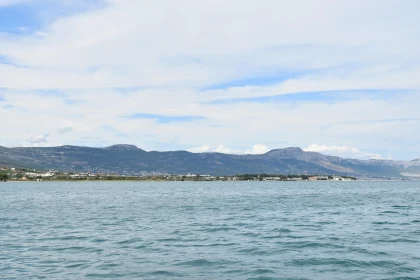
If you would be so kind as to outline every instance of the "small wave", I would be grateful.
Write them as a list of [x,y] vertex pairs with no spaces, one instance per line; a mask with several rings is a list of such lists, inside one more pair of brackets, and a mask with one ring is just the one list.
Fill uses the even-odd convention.
[[117,273],[101,273],[103,274],[97,273],[88,273],[90,274],[86,274],[85,277],[93,278],[104,279],[109,278],[113,278],[120,279],[124,277],[125,275]]
[[240,223],[236,223],[232,225],[234,226],[243,227],[247,227],[251,225],[248,223],[238,222]]
[[390,261],[360,261],[348,259],[323,258],[309,258],[307,259],[295,259],[290,262],[291,265],[304,267],[307,266],[317,266],[328,265],[346,267],[360,267],[358,268],[375,267],[387,268],[394,267],[401,267],[401,263],[394,262]]
[[108,241],[107,239],[97,238],[96,238],[92,240],[92,242],[97,243],[102,243]]
[[277,229],[276,232],[284,233],[288,233],[293,232],[289,229],[285,228],[279,228],[281,229]]
[[327,248],[342,249],[347,247],[339,245],[338,245],[330,243],[312,242],[310,241],[303,241],[299,242],[276,242],[276,244],[277,244],[289,247],[292,249],[296,249],[315,248]]
[[205,259],[197,259],[195,260],[187,261],[176,264],[178,266],[190,266],[194,267],[199,266],[199,267],[206,266],[210,266],[214,264],[214,263]]
[[113,263],[105,263],[97,267],[100,269],[103,270],[110,270],[115,268],[121,266],[121,264]]
[[268,269],[257,269],[251,272],[253,274],[259,274],[257,275],[264,274],[272,274],[276,273],[272,270]]
[[155,271],[147,273],[149,275],[153,276],[157,276],[174,277],[183,277],[183,275],[175,272],[172,272],[164,270],[157,270],[159,271]]
[[398,238],[400,239],[381,239],[376,241],[378,242],[395,243],[416,243],[420,242],[418,240],[414,240],[410,239]]
[[234,246],[239,244],[237,243],[215,243],[207,245],[209,247],[219,247]]
[[257,237],[261,235],[259,233],[245,232],[246,233],[242,233],[239,235],[251,237]]
[[77,263],[79,264],[74,264],[65,266],[65,268],[76,269],[74,268],[85,267],[88,265],[85,263]]
[[64,240],[85,240],[89,238],[90,237],[80,236],[65,236],[59,239]]
[[238,252],[248,254],[255,256],[256,255],[262,256],[263,255],[267,255],[271,254],[271,253],[261,249],[262,248],[246,248],[248,249],[244,249],[238,250]]
[[77,246],[71,246],[73,247],[68,247],[56,248],[52,251],[75,251],[92,252],[102,252],[103,250],[103,249],[87,247]]
[[394,205],[390,207],[393,207],[391,208],[404,209],[410,209],[411,207],[411,205]]
[[211,232],[228,231],[236,231],[237,229],[238,228],[228,227],[217,227],[215,228],[208,228],[202,229],[199,231],[207,232]]
[[117,242],[116,244],[122,245],[127,244],[132,244],[134,243],[143,241],[142,239],[138,238],[131,238],[133,239],[129,239]]
[[161,239],[157,239],[156,241],[161,242],[173,242],[182,241],[181,239],[177,238],[165,238]]
[[417,278],[409,277],[401,277],[397,278],[393,277],[394,278],[385,278],[382,280],[417,280],[420,278],[415,277]]
[[303,227],[312,228],[316,228],[321,229],[322,227],[321,225],[311,224],[296,224],[293,226],[298,227]]
[[305,236],[291,235],[288,235],[284,236],[285,238],[296,239],[303,239],[307,237]]
[[263,239],[278,239],[286,237],[283,235],[274,235],[272,236],[264,236]]
[[397,224],[393,222],[383,221],[381,222],[372,222],[372,224],[381,225],[393,225]]
[[260,277],[255,277],[247,278],[247,280],[277,280],[278,278],[269,277],[265,276],[258,276]]
[[348,251],[353,252],[355,252],[368,255],[375,256],[381,256],[388,255],[388,254],[384,252],[380,252],[370,251],[362,248],[350,247],[348,250]]

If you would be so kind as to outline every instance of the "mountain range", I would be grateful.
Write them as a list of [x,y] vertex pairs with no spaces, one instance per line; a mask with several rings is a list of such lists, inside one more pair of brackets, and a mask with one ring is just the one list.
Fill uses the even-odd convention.
[[217,153],[193,153],[186,151],[167,151],[163,152],[153,151],[148,152],[132,145],[124,145],[121,144],[103,148],[72,146],[46,147],[20,147],[12,148],[0,147],[0,166],[4,166],[45,170],[53,169],[62,171],[85,172],[129,175],[159,173],[174,174],[185,174],[190,173],[216,175],[228,175],[252,173],[281,174],[336,174],[360,177],[389,177],[420,176],[420,161],[364,160],[342,158],[335,156],[329,156],[314,152],[307,152],[295,147],[272,150],[264,154],[254,155],[240,155]]

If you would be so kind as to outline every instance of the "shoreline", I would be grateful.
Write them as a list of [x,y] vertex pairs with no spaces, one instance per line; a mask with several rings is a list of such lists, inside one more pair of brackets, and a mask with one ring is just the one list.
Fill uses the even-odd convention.
[[399,182],[416,181],[420,181],[420,180],[399,180],[377,179],[362,180],[347,180],[343,181],[333,180],[329,180],[309,181],[303,180],[299,181],[283,180],[276,181],[272,180],[268,181],[268,180],[257,181],[249,180],[251,181],[241,180],[195,180],[197,181],[191,180],[178,181],[164,180],[56,180],[34,181],[24,181],[10,180],[6,182],[0,182],[0,187],[2,183],[57,183],[61,182],[68,183],[87,183],[85,182],[94,183],[102,183],[106,182],[111,183],[117,183],[128,182],[132,183],[134,182],[143,183],[141,182],[147,183],[151,182],[158,183],[170,182],[195,183],[199,182],[203,183],[226,182],[236,182],[240,183],[245,182],[260,182],[269,183],[297,182],[320,183],[324,183],[326,182],[331,183],[336,182],[340,183],[345,182]]

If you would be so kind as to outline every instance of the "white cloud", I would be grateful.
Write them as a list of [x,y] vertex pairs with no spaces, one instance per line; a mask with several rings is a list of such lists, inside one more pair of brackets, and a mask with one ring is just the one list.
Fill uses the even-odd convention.
[[27,140],[29,141],[24,141],[20,143],[18,144],[20,145],[9,145],[7,146],[13,147],[17,146],[28,147],[50,147],[59,146],[63,144],[56,142],[50,142],[48,138],[50,138],[50,134],[40,134],[29,138],[31,139]]
[[325,145],[311,144],[307,147],[303,149],[306,151],[318,152],[322,153],[326,152],[333,153],[346,153],[359,154],[361,150],[357,149],[359,148],[346,146],[330,145],[332,146]]
[[190,148],[186,150],[193,153],[200,153],[209,152],[211,149],[211,147],[207,145],[202,145],[202,146]]
[[[0,52],[10,56],[19,63],[30,66],[32,69],[15,69],[15,74],[26,78],[17,84],[4,78],[7,87],[24,88],[48,87],[48,82],[57,88],[65,88],[85,83],[84,87],[159,86],[201,86],[247,76],[263,75],[278,68],[300,70],[331,67],[357,63],[372,64],[376,67],[373,73],[394,71],[399,61],[392,58],[397,54],[407,58],[416,55],[418,41],[405,38],[415,38],[416,29],[408,28],[418,23],[414,10],[420,5],[415,1],[406,2],[403,10],[398,2],[389,3],[388,9],[377,10],[378,1],[354,1],[338,5],[333,1],[265,1],[264,5],[249,1],[216,1],[200,2],[185,0],[172,3],[161,1],[110,1],[108,6],[81,14],[61,18],[37,33],[41,34],[48,33],[48,37],[40,39],[38,35],[7,41],[0,48]],[[43,76],[54,75],[58,81],[51,79],[30,79],[36,73],[41,73],[42,68],[44,72]],[[375,80],[382,78],[382,83],[402,83],[376,75]],[[340,69],[334,69],[345,77],[352,77]],[[385,56],[389,65],[378,64]],[[366,69],[354,69],[352,74],[364,71],[367,76]],[[354,25],[354,18],[358,18],[358,25]],[[389,26],[380,24],[385,19]],[[375,17],[369,15],[374,11]]]
[[251,150],[245,150],[244,153],[247,154],[263,154],[269,151],[268,147],[264,145],[260,144],[257,144],[253,146]]
[[221,153],[225,153],[227,154],[232,153],[232,150],[222,145],[217,146],[215,149],[211,150],[214,152]]
[[194,153],[213,152],[231,154],[262,154],[268,152],[269,150],[267,146],[260,144],[256,144],[250,149],[243,150],[235,149],[231,149],[223,145],[219,145],[213,148],[208,145],[204,145],[187,149],[187,151],[193,152]]
[[317,152],[326,154],[330,155],[334,155],[342,157],[356,158],[365,159],[383,159],[383,156],[381,154],[377,153],[361,152],[358,148],[349,146],[341,145],[343,146],[335,145],[329,145],[331,146],[325,145],[311,144],[307,147],[302,150],[306,151]]
[[37,36],[44,37],[48,36],[48,33],[47,32],[43,32],[39,31],[35,33]]
[[381,154],[375,153],[361,153],[363,154],[359,154],[358,157],[364,159],[383,159],[383,156]]

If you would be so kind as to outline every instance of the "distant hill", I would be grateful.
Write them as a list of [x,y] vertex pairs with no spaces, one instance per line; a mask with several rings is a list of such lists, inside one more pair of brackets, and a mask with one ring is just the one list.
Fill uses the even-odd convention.
[[86,171],[97,173],[137,174],[152,173],[185,174],[189,173],[219,175],[227,175],[251,173],[284,174],[335,174],[371,177],[375,176],[398,177],[404,174],[420,174],[420,161],[361,160],[351,159],[345,159],[313,152],[306,152],[299,148],[289,148],[272,150],[264,154],[258,155],[237,155],[217,153],[193,153],[185,151],[172,151],[164,152],[152,151],[148,152],[132,145],[114,145],[109,147],[99,148],[72,146],[46,147],[24,147],[10,148],[0,147],[0,165],[40,169],[52,169],[77,172]]

